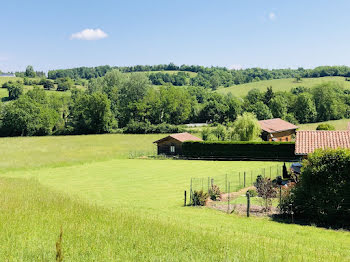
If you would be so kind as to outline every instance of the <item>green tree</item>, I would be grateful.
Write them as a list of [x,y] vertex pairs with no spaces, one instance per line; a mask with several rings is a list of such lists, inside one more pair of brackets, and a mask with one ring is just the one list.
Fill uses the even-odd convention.
[[137,113],[139,104],[143,99],[147,93],[150,87],[150,82],[147,76],[143,74],[132,73],[118,91],[119,99],[120,123],[123,128]]
[[54,83],[50,80],[46,79],[48,80],[45,80],[42,82],[44,89],[49,90],[53,89],[55,88]]
[[59,113],[49,106],[48,101],[42,94],[37,94],[36,90],[27,92],[30,94],[24,95],[12,103],[6,104],[3,109],[2,116],[2,133],[6,136],[34,136],[47,135],[51,135],[59,118]]
[[24,92],[24,88],[22,83],[20,82],[10,82],[12,83],[7,83],[7,87],[9,95],[9,99],[12,100],[18,99],[23,93]]
[[268,87],[267,86],[267,90],[264,95],[264,103],[268,106],[269,106],[271,101],[275,96],[274,92],[273,91],[272,86]]
[[260,101],[255,104],[251,106],[251,111],[257,116],[258,120],[272,119],[271,118],[273,117],[271,111],[267,105]]
[[36,77],[36,74],[33,68],[33,66],[29,65],[26,67],[25,74],[24,73],[25,77],[34,78]]
[[303,93],[299,95],[298,96],[296,100],[293,108],[294,114],[299,123],[307,123],[314,122],[316,118],[317,113],[315,103],[311,94],[307,93]]
[[71,78],[67,77],[59,79],[57,81],[57,89],[55,90],[60,91],[66,91],[72,89],[74,86],[74,82]]
[[322,84],[316,87],[312,91],[314,98],[316,107],[317,115],[317,121],[326,121],[330,120],[341,119],[345,114],[346,108],[342,99],[344,95],[343,89],[333,83],[325,83],[327,84]]
[[97,134],[109,132],[113,128],[117,125],[110,109],[110,102],[106,94],[98,93],[94,93],[92,94],[78,94],[74,101],[72,105],[71,112],[71,121],[70,125],[74,128],[75,133],[82,134]]
[[260,101],[262,101],[264,96],[263,95],[260,91],[259,89],[255,88],[253,89],[251,89],[248,93],[246,97],[246,98],[249,102],[251,104],[255,104]]
[[287,112],[287,103],[285,99],[281,96],[276,96],[270,101],[270,105],[269,107],[274,118],[283,118],[286,116]]
[[238,137],[240,141],[249,141],[260,140],[261,130],[261,128],[255,115],[254,114],[245,112],[242,116],[238,116],[238,117],[234,123],[233,126],[234,133],[237,134]]

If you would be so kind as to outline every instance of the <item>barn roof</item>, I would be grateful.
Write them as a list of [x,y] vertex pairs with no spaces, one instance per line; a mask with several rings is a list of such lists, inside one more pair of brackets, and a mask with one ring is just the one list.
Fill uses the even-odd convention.
[[292,130],[299,128],[293,124],[290,123],[279,118],[273,118],[275,119],[271,119],[258,121],[262,130],[267,132],[270,133],[283,132],[281,131]]
[[350,131],[346,130],[347,131],[299,131],[296,133],[295,152],[296,155],[306,155],[313,152],[317,149],[324,149],[331,148],[329,149],[344,148],[350,148]]
[[158,143],[168,139],[171,138],[172,138],[181,142],[190,141],[201,141],[203,140],[199,138],[190,134],[190,133],[185,132],[183,133],[179,133],[170,135],[154,142],[154,143]]

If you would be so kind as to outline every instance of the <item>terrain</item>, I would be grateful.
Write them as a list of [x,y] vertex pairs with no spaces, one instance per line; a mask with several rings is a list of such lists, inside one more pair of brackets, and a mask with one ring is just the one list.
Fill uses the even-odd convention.
[[290,91],[294,87],[302,86],[308,88],[314,87],[316,85],[328,82],[333,82],[337,83],[346,88],[350,88],[350,81],[345,81],[345,77],[319,77],[317,78],[302,78],[301,81],[296,81],[296,78],[277,79],[260,81],[243,84],[231,86],[232,87],[224,88],[222,87],[217,90],[217,92],[224,94],[230,93],[236,96],[243,97],[247,95],[250,90],[255,88],[260,90],[261,92],[265,92],[268,87],[272,86],[274,92],[283,91]]
[[228,215],[215,210],[205,208],[183,207],[183,191],[189,189],[190,177],[205,177],[246,170],[251,170],[277,165],[270,162],[234,162],[196,161],[128,158],[131,156],[151,154],[155,150],[152,142],[163,135],[91,135],[85,136],[0,138],[1,165],[0,188],[0,247],[0,261],[45,261],[54,259],[56,252],[55,246],[62,226],[63,235],[62,248],[64,259],[68,261],[127,261],[134,260],[153,261],[157,260],[178,261],[244,261],[348,261],[350,257],[350,233],[307,226],[293,225],[275,222],[267,218],[247,218],[236,215]]

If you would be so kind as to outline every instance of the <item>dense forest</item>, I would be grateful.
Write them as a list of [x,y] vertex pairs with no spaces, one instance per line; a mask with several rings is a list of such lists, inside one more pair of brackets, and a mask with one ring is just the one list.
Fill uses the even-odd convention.
[[[225,95],[215,92],[210,88],[199,85],[174,86],[171,82],[154,87],[148,75],[136,73],[126,74],[117,69],[109,70],[103,77],[91,77],[85,84],[85,88],[75,88],[74,81],[67,76],[53,80],[42,78],[34,78],[35,74],[33,68],[27,68],[24,81],[7,82],[1,87],[9,89],[9,101],[0,103],[0,136],[21,136],[63,134],[82,134],[123,132],[130,133],[175,132],[179,130],[179,124],[194,122],[201,122],[220,123],[228,125],[245,112],[253,113],[259,120],[277,117],[282,118],[293,123],[309,123],[350,117],[350,91],[332,82],[326,83],[310,88],[303,87],[301,82],[299,87],[294,88],[287,92],[275,92],[270,86],[263,93],[257,89],[250,90],[247,96],[242,99],[229,94]],[[46,90],[55,89],[64,92],[70,90],[67,96],[48,95]],[[32,90],[24,92],[24,83],[42,85],[36,87]],[[187,77],[186,72],[180,72]]]
[[[350,67],[344,66],[322,66],[311,69],[297,68],[299,69],[271,69],[253,68],[237,70],[230,70],[224,67],[207,67],[192,65],[193,66],[184,65],[178,66],[171,63],[167,65],[156,65],[152,66],[146,65],[141,65],[126,67],[113,67],[109,66],[89,67],[82,67],[70,69],[54,70],[48,72],[48,79],[54,79],[68,77],[74,79],[88,79],[101,77],[111,70],[116,69],[123,73],[138,72],[148,72],[149,78],[153,85],[162,85],[166,83],[171,83],[172,85],[179,86],[189,85],[194,86],[202,86],[207,88],[216,89],[220,86],[228,87],[234,85],[263,80],[289,78],[305,78],[331,76],[339,76],[350,77]],[[192,72],[197,74],[193,77],[185,72]],[[175,70],[180,72],[174,74],[166,72]]]

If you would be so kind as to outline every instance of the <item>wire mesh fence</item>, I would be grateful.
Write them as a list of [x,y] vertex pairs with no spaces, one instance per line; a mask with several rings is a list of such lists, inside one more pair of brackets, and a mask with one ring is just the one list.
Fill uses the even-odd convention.
[[[200,178],[196,177],[192,177],[190,181],[190,205],[192,202],[193,192],[198,191],[209,192],[213,185],[217,186],[222,194],[227,194],[239,191],[240,189],[247,188],[253,186],[258,176],[266,177],[272,180],[279,176],[283,176],[283,163],[278,163],[278,164],[257,169],[253,169],[242,171],[235,171],[227,172],[226,174],[209,177],[204,177]],[[292,163],[285,163],[288,170]]]

